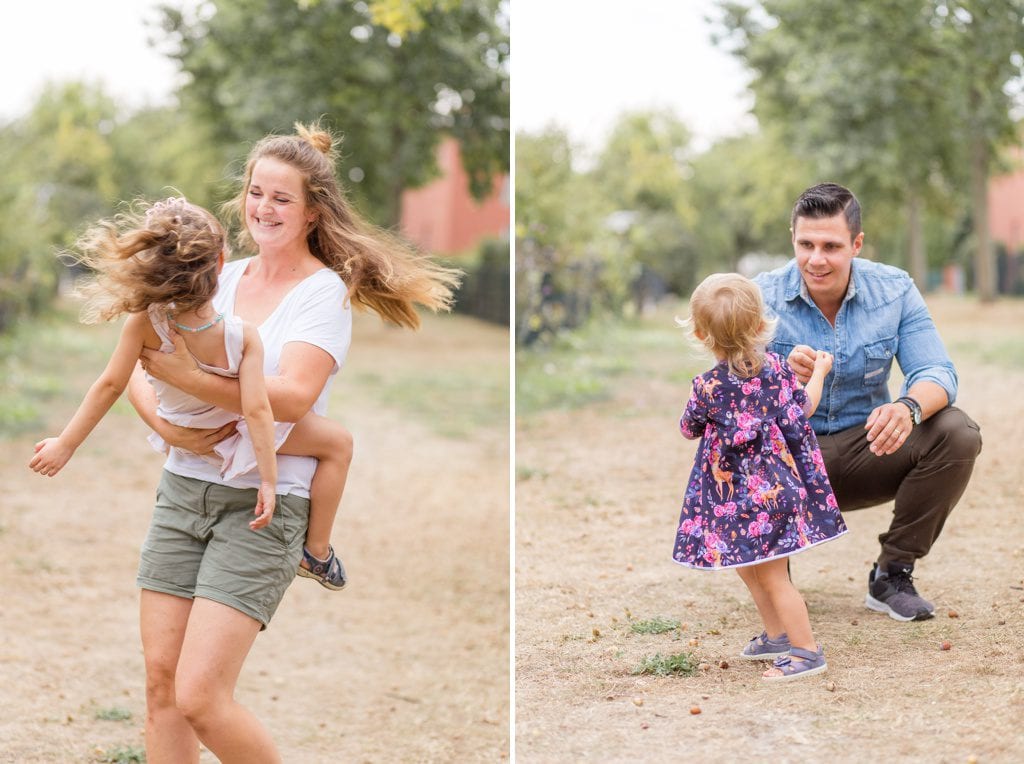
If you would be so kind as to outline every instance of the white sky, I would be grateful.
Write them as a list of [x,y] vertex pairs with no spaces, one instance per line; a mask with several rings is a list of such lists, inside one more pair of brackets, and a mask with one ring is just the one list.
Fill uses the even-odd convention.
[[3,86],[0,90],[0,122],[27,113],[46,80],[83,79],[105,82],[108,92],[127,107],[135,108],[147,104],[164,103],[175,89],[177,73],[175,64],[146,43],[157,31],[143,22],[158,19],[156,7],[163,3],[176,6],[195,7],[197,0],[26,0],[10,3],[0,30],[0,69],[3,73]]
[[514,130],[536,131],[553,122],[566,129],[571,137],[593,150],[601,145],[617,115],[623,111],[659,107],[672,109],[695,134],[697,148],[704,148],[714,139],[755,127],[757,121],[747,114],[753,102],[744,90],[749,78],[739,61],[711,45],[709,25],[702,18],[716,10],[712,0],[631,0],[627,2],[587,2],[583,0],[514,0],[512,7],[512,119]]

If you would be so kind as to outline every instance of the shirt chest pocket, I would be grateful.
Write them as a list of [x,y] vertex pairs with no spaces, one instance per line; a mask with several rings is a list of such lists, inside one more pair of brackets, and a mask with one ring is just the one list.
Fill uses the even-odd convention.
[[893,358],[897,352],[898,337],[894,336],[865,345],[864,350],[865,362],[863,380],[866,387],[873,387],[884,384],[888,379]]

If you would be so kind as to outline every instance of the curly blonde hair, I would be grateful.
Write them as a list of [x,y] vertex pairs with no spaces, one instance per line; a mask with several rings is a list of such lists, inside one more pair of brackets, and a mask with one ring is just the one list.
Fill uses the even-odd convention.
[[100,222],[87,230],[78,240],[71,258],[95,271],[95,277],[81,288],[87,299],[81,318],[88,324],[111,320],[125,313],[141,312],[154,304],[167,306],[168,310],[178,313],[200,308],[213,298],[218,282],[218,260],[225,247],[226,235],[218,220],[209,212],[177,196],[149,205],[137,205],[134,210]]
[[352,208],[345,197],[335,175],[336,139],[318,125],[294,124],[296,135],[265,137],[254,146],[248,157],[239,194],[223,205],[224,212],[241,225],[237,241],[242,249],[257,251],[244,220],[245,203],[255,165],[262,158],[272,158],[290,165],[303,176],[306,206],[317,215],[306,236],[311,254],[342,277],[353,305],[375,311],[387,322],[416,329],[421,322],[413,304],[419,304],[434,311],[450,309],[454,289],[459,284],[460,271],[440,266],[393,235],[366,222]]
[[752,281],[736,273],[711,274],[699,284],[690,298],[690,318],[677,323],[688,328],[695,341],[718,358],[725,360],[731,373],[745,379],[759,374],[765,363],[765,348],[773,336],[777,320],[767,318],[760,290]]

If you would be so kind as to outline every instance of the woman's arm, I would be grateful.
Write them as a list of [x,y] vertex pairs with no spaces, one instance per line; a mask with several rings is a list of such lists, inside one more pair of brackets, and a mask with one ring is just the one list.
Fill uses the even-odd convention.
[[243,413],[254,449],[261,483],[255,510],[256,518],[249,523],[254,531],[265,526],[272,520],[276,498],[277,468],[275,445],[275,428],[263,374],[263,347],[257,330],[246,323],[243,328],[243,349],[238,378]]
[[[308,412],[318,397],[335,365],[335,359],[326,351],[314,345],[303,342],[289,342],[284,346],[279,363],[279,375],[265,377],[267,390],[275,422],[296,422]],[[151,375],[208,403],[235,413],[243,413],[239,381],[203,372],[189,355],[182,339],[178,336],[175,340],[175,352],[169,354],[146,350],[142,354]]]
[[47,476],[56,475],[113,405],[124,390],[143,346],[145,314],[130,314],[124,325],[117,345],[105,369],[91,387],[73,416],[59,436],[47,438],[36,444],[34,456],[29,465],[32,470]]
[[211,429],[182,427],[166,421],[157,415],[158,401],[154,388],[148,382],[140,366],[137,363],[128,383],[128,399],[144,423],[170,445],[200,455],[212,453],[214,446],[236,430],[235,422],[230,422],[218,428]]

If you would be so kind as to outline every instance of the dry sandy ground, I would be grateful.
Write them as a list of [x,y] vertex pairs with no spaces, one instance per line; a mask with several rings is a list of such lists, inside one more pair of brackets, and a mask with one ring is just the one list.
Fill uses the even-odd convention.
[[[808,603],[817,638],[826,646],[830,668],[828,674],[792,684],[765,686],[759,677],[762,664],[733,660],[738,649],[761,629],[752,603],[735,574],[688,571],[670,563],[679,504],[696,445],[679,437],[675,424],[688,391],[651,375],[611,401],[570,412],[553,412],[519,420],[516,451],[516,759],[521,762],[648,762],[682,760],[825,762],[1024,762],[1024,541],[1021,442],[1024,304],[1002,303],[983,308],[969,302],[935,300],[932,309],[948,345],[1013,343],[1018,359],[1015,370],[977,360],[976,354],[953,355],[962,377],[959,404],[980,423],[985,445],[969,488],[930,556],[917,563],[918,588],[938,604],[936,619],[905,625],[863,608],[869,565],[878,553],[876,535],[887,527],[892,505],[847,513],[850,535],[792,560],[794,579]],[[635,675],[631,672],[645,657],[691,651],[709,667],[690,678]],[[658,635],[633,633],[631,624],[657,617],[679,620],[680,630]]]
[[[296,578],[268,631],[259,636],[241,677],[237,696],[270,727],[287,762],[500,761],[509,751],[509,447],[507,411],[475,425],[460,414],[461,398],[473,393],[458,387],[482,365],[491,370],[507,400],[508,331],[461,317],[430,318],[419,334],[383,328],[374,317],[359,317],[349,363],[335,383],[332,413],[354,431],[357,453],[333,538],[351,576],[347,590],[333,594],[307,579]],[[0,511],[0,762],[95,762],[142,748],[144,673],[138,634],[135,577],[138,549],[146,529],[162,461],[145,443],[146,430],[132,414],[119,410],[109,416],[60,475],[47,481],[25,468],[34,436],[3,441],[2,477],[6,496]],[[448,380],[443,399],[430,402],[464,424],[461,436],[442,436],[426,417],[409,413],[407,402],[383,403],[373,385],[394,377]],[[70,375],[80,394],[97,368]],[[50,425],[57,428],[70,411],[64,403]],[[130,714],[127,720],[97,718]]]

